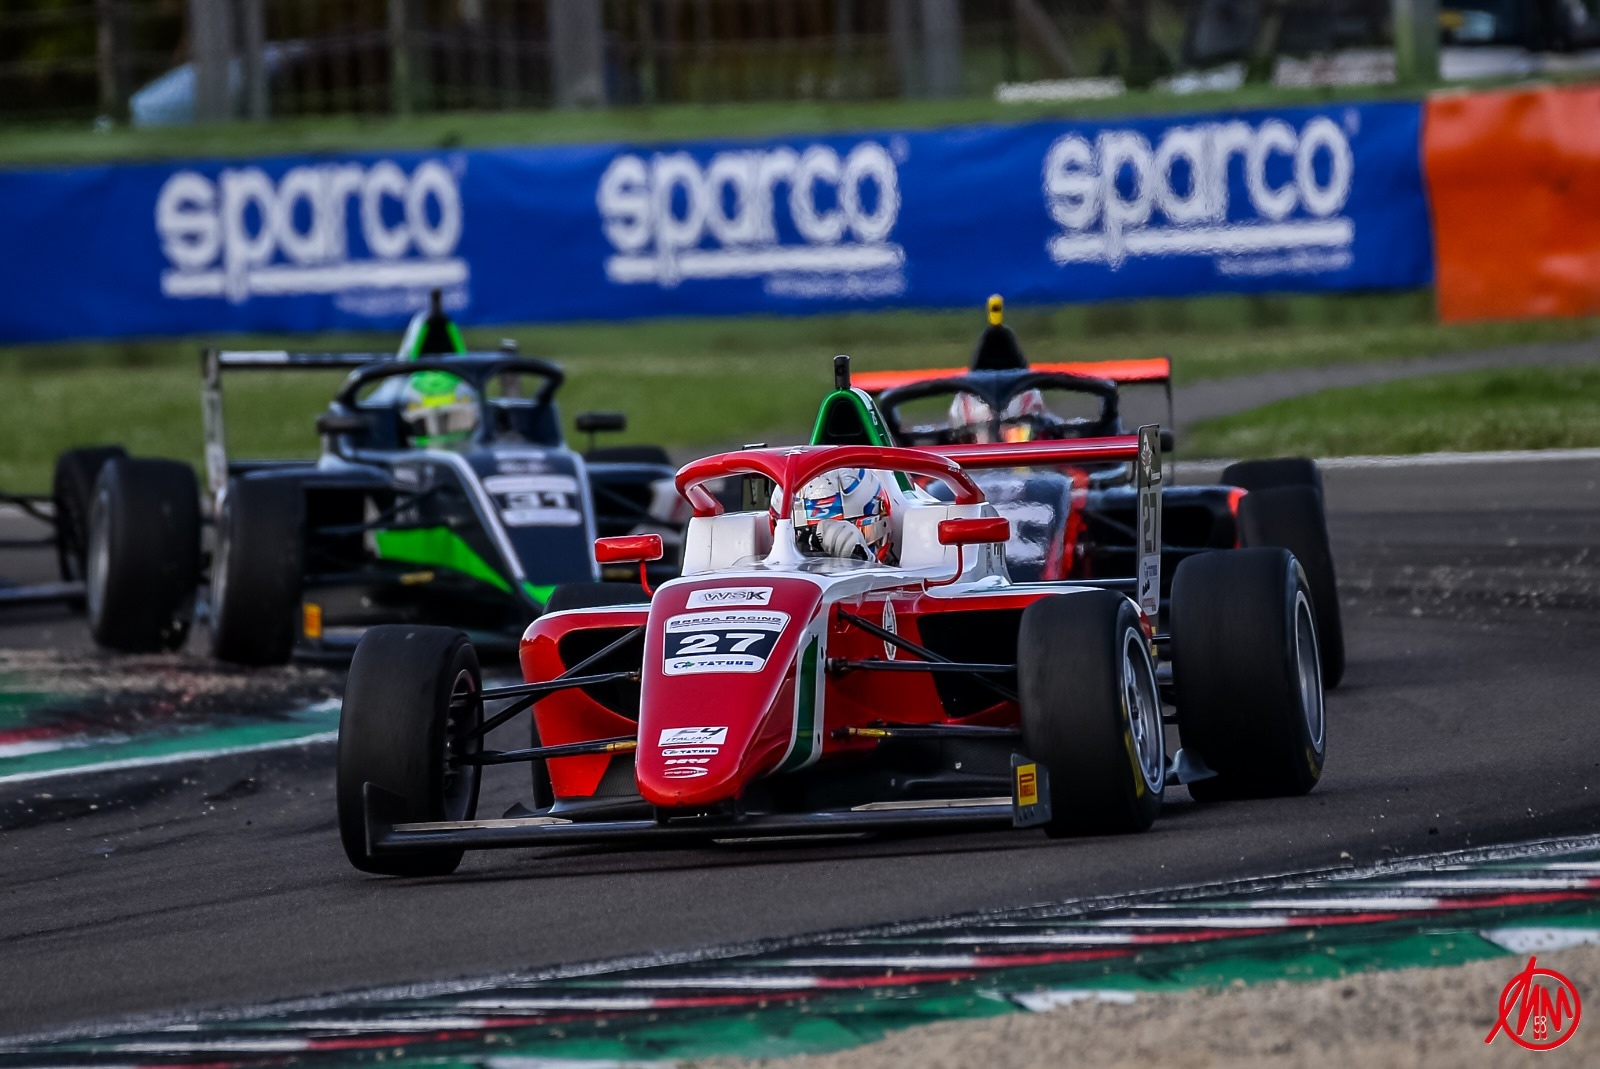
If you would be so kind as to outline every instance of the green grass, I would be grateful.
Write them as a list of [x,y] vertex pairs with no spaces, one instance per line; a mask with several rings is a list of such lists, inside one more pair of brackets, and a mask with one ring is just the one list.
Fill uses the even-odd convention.
[[1436,451],[1560,448],[1600,446],[1600,368],[1579,366],[1465,373],[1407,380],[1379,385],[1331,390],[1200,424],[1191,431],[1185,444],[1188,455],[1243,457],[1290,454],[1317,456],[1406,454]]
[[[620,409],[629,413],[631,428],[614,441],[653,441],[681,447],[716,447],[752,441],[792,442],[804,434],[830,378],[831,355],[850,352],[858,369],[962,366],[982,325],[981,309],[957,312],[895,312],[797,318],[675,319],[623,323],[468,329],[469,345],[491,349],[502,336],[515,337],[525,353],[554,357],[570,374],[559,400],[566,419],[585,409]],[[1012,309],[1006,317],[1035,361],[1171,354],[1179,383],[1272,369],[1420,355],[1520,342],[1591,337],[1600,331],[1600,319],[1444,327],[1432,323],[1428,293],[1343,298],[1234,298]],[[200,459],[197,340],[16,347],[0,351],[9,411],[0,424],[0,488],[18,491],[46,488],[55,454],[71,445],[119,441],[138,453]],[[236,373],[227,380],[229,441],[236,457],[311,455],[317,446],[311,424],[339,381],[333,373]],[[389,349],[396,336],[350,334],[307,338],[218,338],[213,343],[238,348]]]
[[1389,86],[1293,89],[1253,86],[1233,91],[1180,96],[1152,91],[1131,92],[1112,99],[1044,104],[1000,104],[985,96],[943,101],[797,102],[612,108],[589,111],[532,110],[485,113],[455,112],[420,115],[405,119],[348,115],[277,119],[269,123],[96,132],[81,125],[15,125],[0,129],[0,164],[39,164],[196,157],[365,151],[401,148],[429,149],[500,145],[784,136],[854,130],[907,129],[990,122],[1013,123],[1055,118],[1079,118],[1300,105],[1418,96],[1418,91]]

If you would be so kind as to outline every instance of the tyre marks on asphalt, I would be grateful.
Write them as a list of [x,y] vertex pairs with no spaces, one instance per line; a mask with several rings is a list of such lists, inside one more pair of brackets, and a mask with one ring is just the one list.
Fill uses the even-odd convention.
[[47,653],[0,651],[0,787],[75,773],[140,768],[333,739],[338,722],[337,676],[323,670],[295,668],[269,674],[221,668],[197,658],[180,656],[89,658]]
[[218,1016],[0,1043],[0,1065],[258,1066],[444,1062],[461,1065],[564,1064],[668,1064],[684,1058],[724,1055],[768,1056],[848,1048],[932,1019],[1044,1010],[1082,999],[1126,1001],[1149,993],[1283,979],[1316,980],[1374,969],[1446,965],[1600,940],[1600,837],[1412,859],[1369,870],[1294,875],[1230,886],[1192,888],[842,933],[780,945],[715,951],[686,960],[587,965],[538,976],[438,985],[423,993],[368,993]]

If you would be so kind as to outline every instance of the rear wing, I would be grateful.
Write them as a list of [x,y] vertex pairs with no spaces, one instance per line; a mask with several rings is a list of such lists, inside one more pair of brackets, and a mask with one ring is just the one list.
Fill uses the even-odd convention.
[[[1031,363],[1026,370],[1069,374],[1111,380],[1119,385],[1156,384],[1171,388],[1171,359],[1166,357],[1142,359],[1045,363]],[[892,370],[854,373],[851,384],[875,395],[889,389],[915,383],[960,377],[968,373],[968,368],[947,369]]]
[[1137,434],[1093,439],[1049,440],[1026,443],[996,443],[923,446],[916,448],[954,460],[963,470],[1067,464],[1100,461],[1131,461],[1135,466],[1136,508],[1136,552],[1135,599],[1153,627],[1160,611],[1162,526],[1161,496],[1163,481],[1159,425],[1141,425]]
[[202,351],[202,404],[204,453],[208,493],[213,501],[227,483],[228,469],[222,394],[222,374],[224,370],[328,370],[351,371],[375,363],[395,360],[393,353],[359,353],[295,352],[278,350],[234,351],[207,349]]

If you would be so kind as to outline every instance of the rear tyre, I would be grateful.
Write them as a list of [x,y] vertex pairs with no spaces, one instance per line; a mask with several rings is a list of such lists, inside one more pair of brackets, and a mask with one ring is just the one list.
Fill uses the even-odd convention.
[[1284,486],[1248,492],[1239,503],[1239,520],[1242,545],[1249,547],[1280,547],[1291,551],[1304,570],[1315,612],[1324,686],[1334,688],[1341,681],[1345,665],[1345,649],[1340,602],[1334,563],[1321,496],[1309,486]]
[[1252,492],[1287,486],[1309,486],[1314,488],[1320,497],[1323,492],[1323,479],[1320,469],[1312,459],[1301,457],[1291,457],[1240,461],[1223,468],[1219,482],[1224,485],[1236,486]]
[[1098,590],[1039,599],[1023,612],[1018,635],[1018,674],[1023,740],[1028,754],[1047,769],[1052,820],[1045,829],[1052,836],[1138,832],[1147,829],[1160,811],[1166,774],[1166,756],[1156,678],[1137,610],[1127,598],[1113,592]]
[[289,661],[298,631],[303,551],[303,491],[299,484],[290,480],[237,478],[229,482],[220,507],[210,581],[211,651],[220,660],[245,665],[276,665]]
[[482,740],[462,738],[482,722],[482,682],[477,655],[464,634],[448,628],[383,624],[367,630],[356,648],[346,685],[338,738],[336,792],[341,840],[350,862],[361,871],[394,876],[448,875],[457,868],[465,852],[459,848],[434,848],[398,854],[373,854],[367,836],[367,784],[382,791],[385,818],[395,823],[472,820],[475,816],[481,776],[480,766],[450,764],[451,756],[481,751]]
[[1181,744],[1217,773],[1216,777],[1188,785],[1196,800],[1303,795],[1318,783],[1325,759],[1326,729],[1315,620],[1310,592],[1303,570],[1287,550],[1276,548],[1202,554],[1183,560],[1174,577],[1171,602],[1171,644]]
[[[56,522],[56,544],[59,571],[63,582],[83,581],[86,577],[89,519],[96,481],[105,462],[126,457],[126,451],[120,446],[100,446],[68,450],[57,456],[52,485],[52,497]],[[84,606],[81,598],[72,603],[78,610]]]
[[638,604],[645,604],[649,600],[640,585],[632,583],[608,582],[575,582],[557,585],[546,603],[545,612],[550,613],[572,609]]
[[199,487],[193,471],[186,463],[160,459],[113,458],[104,463],[97,478],[89,516],[85,584],[90,630],[97,644],[116,651],[135,653],[178,649],[186,639],[192,621],[194,600],[199,579],[200,530]]

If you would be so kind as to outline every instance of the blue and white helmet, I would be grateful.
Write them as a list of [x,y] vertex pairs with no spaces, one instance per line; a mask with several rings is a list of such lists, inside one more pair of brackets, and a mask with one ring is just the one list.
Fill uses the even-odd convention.
[[840,520],[854,524],[861,532],[871,554],[880,561],[888,560],[891,552],[891,525],[892,499],[881,477],[873,470],[861,468],[840,468],[823,473],[803,486],[793,501],[792,515],[797,528],[812,525],[824,520]]

